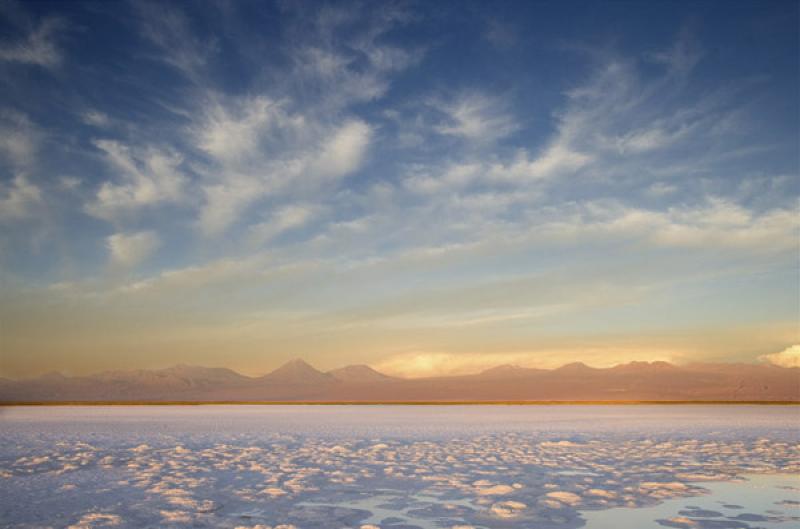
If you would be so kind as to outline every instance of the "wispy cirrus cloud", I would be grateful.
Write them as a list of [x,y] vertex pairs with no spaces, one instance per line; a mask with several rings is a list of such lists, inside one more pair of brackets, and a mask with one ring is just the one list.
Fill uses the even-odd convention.
[[305,115],[298,113],[289,113],[280,105],[260,96],[238,107],[238,113],[233,116],[225,109],[216,109],[216,115],[196,128],[199,146],[211,157],[211,164],[198,170],[204,175],[203,190],[207,199],[200,212],[200,225],[204,233],[211,235],[222,233],[243,214],[247,207],[268,196],[312,193],[359,169],[369,145],[372,128],[362,120],[350,119],[331,125],[324,125]]
[[566,241],[586,240],[597,237],[620,238],[636,238],[647,244],[658,246],[696,248],[722,248],[760,250],[779,252],[793,249],[800,224],[793,208],[778,208],[762,212],[755,212],[725,199],[709,197],[707,201],[692,207],[684,206],[670,208],[666,211],[650,210],[626,206],[618,202],[594,202],[566,205],[558,217],[541,221],[539,232],[540,236]]
[[26,24],[27,27],[23,28],[24,35],[15,39],[3,39],[0,43],[0,61],[40,66],[46,68],[52,68],[58,66],[62,61],[63,55],[57,41],[60,33],[68,26],[63,19],[56,17],[47,17],[35,24]]
[[35,156],[40,148],[44,134],[40,127],[36,126],[27,115],[21,112],[3,108],[0,112],[0,159],[4,159],[17,170],[30,168],[35,160]]
[[187,179],[179,167],[183,159],[179,154],[153,147],[133,148],[119,142],[110,140],[97,140],[93,143],[101,151],[108,166],[119,177],[104,182],[97,191],[93,199],[85,205],[86,212],[96,217],[108,220],[112,220],[138,213],[141,209],[159,204],[180,202],[184,197],[184,189]]
[[419,54],[379,43],[380,37],[403,18],[384,15],[364,30],[347,33],[340,32],[359,18],[344,10],[327,6],[292,31],[298,31],[308,22],[313,30],[308,37],[292,43],[287,52],[292,62],[284,80],[275,86],[265,86],[260,95],[247,98],[221,98],[213,96],[212,110],[192,128],[199,147],[211,157],[211,164],[199,170],[205,175],[202,185],[206,200],[200,211],[199,225],[206,235],[221,234],[243,216],[249,206],[270,197],[281,196],[307,199],[321,192],[327,192],[340,178],[358,171],[365,160],[374,134],[374,126],[349,112],[350,105],[383,97],[389,87],[391,74],[412,66]]
[[9,185],[0,185],[0,221],[17,220],[33,217],[35,209],[42,201],[42,192],[40,188],[31,182],[22,174],[18,174]]
[[110,126],[112,121],[110,117],[106,113],[96,110],[90,110],[85,112],[81,116],[83,122],[89,125],[100,128],[106,128]]
[[216,51],[217,43],[216,38],[205,38],[199,35],[192,27],[190,20],[182,10],[176,7],[147,1],[133,3],[139,22],[139,26],[142,36],[159,50],[159,54],[154,54],[153,58],[171,66],[188,78],[201,83],[204,76],[203,69],[206,65],[210,56]]
[[141,231],[133,233],[115,233],[107,238],[107,245],[109,252],[110,261],[114,265],[122,267],[132,267],[140,263],[149,257],[161,244],[160,239],[156,233],[152,231]]
[[441,134],[453,136],[480,143],[492,142],[507,136],[518,130],[519,126],[500,97],[473,92],[468,92],[459,95],[455,98],[436,101],[432,106],[444,115],[443,121],[436,125],[435,130]]
[[260,246],[283,233],[287,231],[299,228],[305,225],[313,219],[317,213],[317,209],[312,206],[300,204],[293,204],[282,207],[273,213],[263,222],[249,226],[249,234],[250,242],[255,246]]

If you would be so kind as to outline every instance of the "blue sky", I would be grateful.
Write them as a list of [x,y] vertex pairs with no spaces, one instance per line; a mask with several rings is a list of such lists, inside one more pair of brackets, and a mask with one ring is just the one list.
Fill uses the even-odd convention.
[[243,2],[0,3],[0,322],[4,341],[0,375],[25,376],[51,370],[79,373],[104,369],[165,366],[179,362],[226,366],[257,374],[299,355],[324,368],[363,362],[404,375],[469,372],[503,363],[548,367],[575,360],[603,366],[631,360],[757,361],[767,355],[788,366],[797,362],[798,274],[798,6],[792,2],[504,2],[269,3]]

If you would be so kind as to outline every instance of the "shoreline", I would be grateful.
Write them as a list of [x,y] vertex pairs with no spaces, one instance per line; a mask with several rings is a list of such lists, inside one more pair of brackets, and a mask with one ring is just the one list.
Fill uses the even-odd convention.
[[667,405],[671,406],[684,405],[694,406],[699,405],[720,405],[724,406],[741,405],[766,406],[800,406],[800,401],[722,401],[718,400],[696,401],[654,401],[648,400],[614,401],[597,400],[593,401],[548,401],[543,401],[51,401],[0,402],[0,407],[95,406],[220,406],[229,405],[252,406],[579,406],[583,405],[602,406],[648,406]]

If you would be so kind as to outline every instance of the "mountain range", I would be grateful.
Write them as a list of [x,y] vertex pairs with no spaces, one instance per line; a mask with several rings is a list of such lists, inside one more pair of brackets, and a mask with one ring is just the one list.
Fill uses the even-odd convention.
[[320,371],[298,358],[263,376],[248,377],[229,369],[180,365],[158,370],[109,371],[87,376],[67,377],[56,372],[25,380],[0,379],[0,403],[34,402],[404,402],[603,401],[731,401],[800,402],[800,369],[757,364],[694,364],[678,366],[664,362],[634,362],[609,368],[593,368],[581,363],[571,363],[556,369],[537,369],[506,365],[492,368],[478,374],[408,379],[385,375],[365,365],[352,365],[326,372]]

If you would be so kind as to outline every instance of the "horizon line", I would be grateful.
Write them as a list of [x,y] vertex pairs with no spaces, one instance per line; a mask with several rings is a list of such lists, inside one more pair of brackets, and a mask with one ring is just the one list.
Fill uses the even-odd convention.
[[233,368],[216,365],[212,366],[196,364],[177,363],[166,367],[144,368],[107,369],[78,375],[65,374],[57,370],[46,371],[38,375],[12,378],[0,374],[1,379],[18,382],[35,380],[53,374],[70,379],[95,376],[106,373],[144,371],[162,371],[181,367],[211,369],[224,369],[246,378],[256,379],[269,375],[282,368],[295,363],[302,363],[323,374],[329,374],[334,371],[351,367],[366,367],[384,376],[401,380],[421,380],[439,378],[459,377],[479,375],[498,368],[505,367],[524,370],[554,371],[571,365],[584,367],[596,370],[605,370],[633,364],[650,365],[664,364],[672,367],[683,368],[694,366],[753,366],[774,367],[784,369],[800,369],[798,366],[783,366],[768,362],[697,362],[681,364],[661,360],[649,361],[634,361],[620,363],[604,367],[595,367],[581,361],[569,362],[556,367],[533,367],[510,364],[500,364],[474,372],[457,374],[428,375],[419,377],[408,377],[387,374],[367,364],[349,364],[339,367],[326,370],[320,370],[301,357],[296,357],[285,362],[268,372],[258,375],[246,375]]
[[727,400],[562,400],[524,400],[516,401],[470,400],[432,401],[427,401],[26,401],[22,402],[8,401],[0,401],[0,408],[7,407],[87,406],[213,406],[226,405],[249,406],[274,406],[281,405],[304,406],[476,406],[568,406],[589,405],[594,406],[673,405],[735,405],[744,406],[748,405],[765,406],[800,406],[800,401],[774,400],[749,400],[745,401]]

